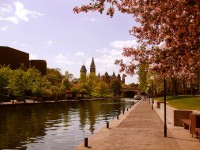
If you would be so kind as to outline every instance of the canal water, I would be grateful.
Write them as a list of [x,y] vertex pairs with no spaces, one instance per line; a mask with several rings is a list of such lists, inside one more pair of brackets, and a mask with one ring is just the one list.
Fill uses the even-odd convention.
[[89,137],[96,132],[101,128],[106,125],[106,121],[112,120],[124,110],[135,104],[133,99],[118,99],[116,100],[106,100],[84,101],[70,101],[58,103],[50,103],[38,104],[22,106],[12,106],[0,107],[0,149],[19,149],[42,150],[46,149],[51,150],[71,150],[84,141],[84,138]]

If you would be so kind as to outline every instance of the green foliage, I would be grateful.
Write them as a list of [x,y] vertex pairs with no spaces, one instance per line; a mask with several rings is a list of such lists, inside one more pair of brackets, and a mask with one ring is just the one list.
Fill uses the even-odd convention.
[[87,84],[89,88],[89,92],[92,93],[97,84],[100,80],[94,73],[89,73],[91,74],[87,77],[86,81],[86,85]]
[[0,67],[0,94],[1,94],[3,89],[8,86],[9,82],[9,79],[12,71],[9,66],[4,66]]
[[61,79],[63,77],[61,73],[61,70],[58,68],[47,68],[46,76],[48,77],[59,78]]
[[64,78],[62,81],[62,87],[66,90],[70,90],[72,88],[72,84],[68,79]]
[[39,96],[40,94],[41,89],[42,91],[41,84],[42,84],[41,81],[42,83],[41,78],[41,74],[37,69],[33,68],[29,68],[26,72],[27,82],[27,90],[29,90],[34,94],[32,95]]
[[94,89],[92,93],[92,96],[101,97],[103,97],[108,96],[109,92],[109,88],[107,84],[103,81],[99,81]]
[[142,92],[146,92],[148,84],[147,81],[147,77],[148,69],[149,65],[147,64],[140,64],[139,67],[138,76],[139,74],[139,90]]
[[9,90],[12,95],[16,96],[18,100],[26,98],[25,97],[25,91],[28,90],[28,79],[26,75],[26,72],[22,69],[20,68],[11,72],[13,73],[10,76],[9,83],[8,88],[9,86]]
[[79,81],[82,82],[86,82],[86,74],[82,72],[81,73]]
[[55,99],[58,100],[58,96],[59,98],[63,93],[63,91],[61,87],[60,86],[56,86],[54,85],[50,87],[51,92],[51,96]]
[[62,87],[66,90],[70,90],[72,88],[74,79],[73,74],[71,74],[67,71],[66,71],[64,76],[62,80]]
[[33,94],[33,96],[38,97],[42,96],[44,93],[43,93],[46,89],[50,89],[51,84],[46,77],[42,77],[35,79],[35,80],[31,88],[31,90]]
[[[181,96],[167,96],[167,104],[170,106],[174,107],[178,109],[189,110],[200,110],[200,97],[195,96],[183,95]],[[164,101],[164,98],[163,97],[159,97],[155,99],[159,101]]]
[[121,82],[116,78],[115,78],[111,80],[110,85],[111,90],[114,94],[114,96],[119,95],[120,95],[121,86]]

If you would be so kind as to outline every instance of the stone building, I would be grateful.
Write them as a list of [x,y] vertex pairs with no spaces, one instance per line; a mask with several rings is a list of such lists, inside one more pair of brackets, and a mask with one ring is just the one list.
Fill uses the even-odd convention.
[[4,46],[0,46],[0,65],[2,65],[3,67],[3,65],[7,66],[9,65],[11,69],[18,69],[18,68],[23,66],[23,67],[27,69],[29,66],[29,54],[15,49],[13,48],[8,47]]
[[90,73],[94,73],[96,76],[96,67],[94,62],[94,58],[92,58],[92,61],[90,67]]
[[11,69],[15,70],[16,69],[17,69],[21,67],[25,67],[23,68],[28,69],[30,67],[34,67],[40,71],[42,75],[46,75],[47,65],[47,64],[45,60],[29,60],[29,54],[25,52],[20,51],[16,49],[5,46],[0,46],[0,65],[3,66],[3,65],[7,66],[9,65]]
[[[98,78],[102,79],[105,83],[109,84],[111,80],[116,78],[123,83],[125,83],[125,79],[126,75],[123,75],[121,80],[121,78],[120,74],[117,75],[117,77],[113,71],[113,75],[109,75],[106,71],[105,74],[101,76],[100,77],[100,73],[98,74]],[[82,80],[84,76],[85,78],[87,74],[87,70],[85,66],[85,65],[82,65],[81,69],[80,70],[80,77]],[[90,69],[90,73],[94,73],[96,76],[96,66],[94,60],[94,59],[93,57],[91,62]]]
[[47,64],[45,60],[30,60],[30,66],[33,67],[34,67],[40,71],[42,75],[46,75]]
[[82,65],[80,72],[80,77],[81,79],[85,78],[87,73],[87,69],[86,69],[85,65]]

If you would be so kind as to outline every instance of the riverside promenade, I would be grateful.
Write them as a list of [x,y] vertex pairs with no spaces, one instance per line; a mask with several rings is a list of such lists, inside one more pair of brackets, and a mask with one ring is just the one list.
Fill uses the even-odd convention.
[[167,137],[164,137],[163,128],[163,117],[155,107],[153,111],[148,101],[141,100],[133,107],[128,111],[126,111],[124,115],[122,113],[119,117],[119,119],[113,119],[110,123],[110,128],[108,129],[105,127],[93,135],[88,139],[88,147],[84,147],[84,142],[74,149],[77,150],[133,150],[200,150],[200,145],[199,140],[191,136],[188,130],[183,129],[183,127],[175,127],[168,122],[167,121],[168,133]]

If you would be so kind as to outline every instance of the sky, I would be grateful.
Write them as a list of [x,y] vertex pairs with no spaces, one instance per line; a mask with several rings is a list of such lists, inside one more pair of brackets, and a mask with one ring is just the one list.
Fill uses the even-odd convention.
[[[111,75],[115,72],[116,76],[119,72],[120,67],[114,64],[116,59],[122,59],[129,60],[122,56],[123,47],[132,46],[136,47],[138,45],[135,38],[129,34],[129,30],[136,24],[131,15],[116,13],[114,17],[112,18],[104,14],[100,14],[96,12],[75,14],[73,10],[74,7],[91,1],[88,0],[21,0],[0,0],[0,46],[7,46],[26,52],[30,54],[30,59],[41,59],[46,60],[48,68],[61,68],[63,75],[65,71],[73,74],[76,78],[80,78],[80,71],[82,64],[86,65],[87,73],[89,73],[91,61],[93,56],[96,66],[96,73],[102,75],[106,72]],[[138,76],[134,75],[133,77],[129,76],[126,77],[126,84],[134,83],[138,83]]]

